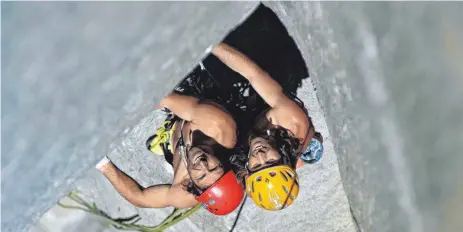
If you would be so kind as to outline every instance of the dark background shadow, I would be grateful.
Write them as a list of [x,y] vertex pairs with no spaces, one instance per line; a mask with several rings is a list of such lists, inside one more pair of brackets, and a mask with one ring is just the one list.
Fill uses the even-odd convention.
[[[279,82],[287,92],[295,93],[297,88],[301,86],[302,79],[309,77],[307,68],[302,56],[293,39],[291,38],[286,29],[273,11],[261,4],[249,18],[229,34],[224,40],[224,42],[234,47],[249,57],[272,76],[275,80]],[[227,77],[230,79],[243,79],[240,75],[234,72],[221,63],[215,56],[210,55],[203,62],[207,69],[213,74],[215,78]],[[228,80],[219,80],[224,83]]]
[[[282,23],[274,12],[262,4],[240,25],[228,34],[223,41],[227,44],[232,46],[249,57],[268,73],[274,79],[283,87],[284,91],[295,95],[298,87],[301,86],[302,80],[309,77],[309,73],[300,51]],[[243,108],[252,104],[254,108],[266,107],[264,102],[258,97],[250,86],[246,79],[237,73],[231,70],[218,59],[214,55],[210,54],[202,61],[205,69],[202,69],[198,64],[186,77],[179,85],[183,93],[194,95],[201,98],[214,99],[218,97],[241,108]],[[249,100],[249,95],[253,98]]]

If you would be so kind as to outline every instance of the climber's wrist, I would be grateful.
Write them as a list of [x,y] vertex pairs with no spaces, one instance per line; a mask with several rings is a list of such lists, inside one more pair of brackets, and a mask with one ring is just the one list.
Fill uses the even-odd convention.
[[104,172],[106,168],[112,164],[112,163],[108,157],[106,156],[101,160],[100,160],[96,166],[96,168],[102,172]]

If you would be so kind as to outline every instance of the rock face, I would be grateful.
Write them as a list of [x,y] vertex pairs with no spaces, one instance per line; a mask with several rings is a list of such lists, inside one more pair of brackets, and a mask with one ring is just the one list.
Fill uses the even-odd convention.
[[362,231],[459,231],[462,227],[462,221],[458,219],[463,212],[463,174],[461,170],[463,142],[463,92],[461,88],[463,84],[463,56],[462,3],[407,3],[403,2],[373,3],[296,2],[292,3],[280,3],[270,2],[269,6],[276,12],[295,39],[307,62],[328,126],[338,158],[342,180],[354,215]]
[[[463,173],[460,166],[463,162],[463,90],[463,32],[461,28],[463,3],[401,3],[270,2],[265,4],[276,12],[301,51],[309,69],[310,79],[304,80],[300,94],[315,117],[314,122],[326,137],[327,154],[319,166],[304,166],[299,172],[304,193],[298,198],[300,202],[279,213],[261,212],[247,202],[236,231],[354,231],[344,190],[356,221],[361,231],[457,231],[463,227],[459,215],[463,214]],[[114,216],[139,212],[150,223],[159,222],[170,210],[141,210],[130,207],[97,172],[86,173],[107,152],[130,174],[144,185],[168,182],[171,176],[162,168],[162,157],[154,157],[143,151],[143,138],[154,131],[162,117],[150,108],[181,79],[204,56],[206,48],[222,39],[228,31],[249,15],[258,3],[69,3],[65,2],[47,3],[5,2],[2,8],[2,231],[23,231],[57,200],[74,187],[75,180],[86,175],[76,186]],[[175,230],[185,229],[193,231],[227,231],[234,219],[234,215],[216,219],[202,212],[178,224]]]
[[105,155],[111,143],[118,143],[124,136],[124,129],[132,126],[148,113],[161,97],[165,95],[186,73],[204,57],[206,48],[224,38],[225,34],[253,10],[257,3],[219,2],[202,3],[142,2],[137,3],[107,2],[102,3],[92,2],[2,2],[2,193],[2,231],[22,231],[62,196],[72,189],[70,184],[81,177]]

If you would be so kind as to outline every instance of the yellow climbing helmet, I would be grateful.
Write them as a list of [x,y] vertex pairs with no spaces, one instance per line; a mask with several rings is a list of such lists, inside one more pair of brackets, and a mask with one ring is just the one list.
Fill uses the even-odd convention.
[[286,165],[278,165],[255,172],[246,179],[246,189],[247,193],[253,200],[255,204],[261,208],[274,211],[283,209],[292,204],[296,198],[299,192],[299,186],[297,173],[293,169]]

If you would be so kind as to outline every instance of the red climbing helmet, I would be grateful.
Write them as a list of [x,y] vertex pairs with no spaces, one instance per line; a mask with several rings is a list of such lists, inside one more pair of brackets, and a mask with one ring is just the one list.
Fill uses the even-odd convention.
[[236,209],[240,204],[244,196],[244,191],[242,187],[238,182],[236,177],[233,171],[229,171],[225,174],[216,182],[206,190],[199,196],[198,195],[197,200],[201,202],[202,206],[213,214],[216,215],[225,215],[230,213]]

